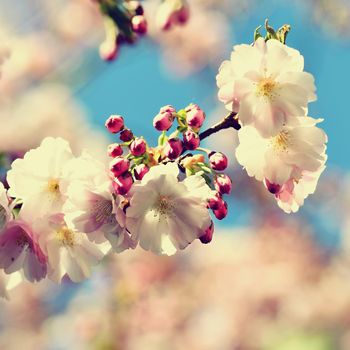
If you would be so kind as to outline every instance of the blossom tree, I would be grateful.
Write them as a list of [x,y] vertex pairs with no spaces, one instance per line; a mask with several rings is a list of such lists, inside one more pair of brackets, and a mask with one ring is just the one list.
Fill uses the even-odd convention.
[[[206,113],[197,105],[192,103],[179,111],[170,105],[163,106],[153,120],[153,126],[160,134],[156,145],[151,145],[144,137],[134,135],[121,115],[110,115],[105,124],[107,131],[119,137],[117,141],[108,146],[109,164],[104,164],[85,151],[79,156],[74,155],[68,142],[61,138],[45,137],[40,146],[27,152],[24,157],[15,160],[7,174],[8,188],[0,186],[0,266],[7,275],[20,271],[29,282],[36,282],[46,277],[58,283],[67,278],[74,282],[79,282],[89,277],[93,267],[111,252],[119,253],[139,246],[156,254],[170,255],[184,249],[196,239],[205,244],[212,240],[214,229],[214,219],[223,220],[229,209],[224,197],[231,193],[232,181],[226,173],[228,162],[226,154],[202,147],[202,141],[224,129],[232,128],[238,131],[239,144],[236,150],[236,158],[250,176],[262,182],[268,191],[276,198],[278,206],[288,213],[297,211],[307,196],[315,191],[317,182],[325,167],[327,135],[317,125],[323,120],[310,118],[307,114],[308,103],[316,100],[314,80],[311,74],[304,72],[303,56],[285,43],[290,28],[286,25],[276,31],[265,22],[266,37],[256,30],[253,43],[234,46],[230,60],[222,63],[217,76],[218,97],[230,112],[223,120],[208,129],[203,129]],[[117,12],[110,14],[109,1],[98,1],[112,18],[121,9],[112,7]]]

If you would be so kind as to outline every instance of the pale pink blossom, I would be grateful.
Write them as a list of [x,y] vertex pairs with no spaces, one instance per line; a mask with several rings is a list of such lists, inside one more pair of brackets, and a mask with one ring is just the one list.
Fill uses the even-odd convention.
[[92,268],[104,257],[103,246],[94,243],[89,240],[86,234],[77,230],[68,223],[64,221],[63,215],[59,214],[40,220],[36,220],[34,226],[38,236],[39,245],[47,257],[48,261],[48,277],[55,282],[60,283],[65,274],[74,282],[80,282],[91,276]]
[[[283,202],[289,197],[288,202],[293,201],[295,196],[298,196],[297,202],[302,204],[300,196],[304,198],[311,193],[309,188],[314,186],[319,176],[320,170],[324,167],[327,157],[325,153],[326,147],[327,137],[323,130],[315,125],[321,121],[308,117],[300,117],[295,119],[294,125],[284,126],[282,130],[276,136],[268,138],[263,138],[259,133],[257,129],[251,126],[244,126],[239,130],[238,135],[240,143],[236,150],[236,156],[238,161],[246,170],[249,176],[255,177],[258,181],[264,181],[266,186],[271,193],[279,196],[280,191],[282,191],[281,198],[284,198]],[[295,186],[303,177],[306,181],[307,189],[302,190],[302,186]],[[313,185],[309,187],[309,176],[311,176]],[[294,204],[292,208],[297,208]],[[282,205],[283,209],[287,207]],[[298,189],[297,193],[294,191]]]
[[133,239],[139,242],[142,248],[149,250],[157,254],[163,254],[172,255],[178,250],[182,250],[195,239],[200,237],[209,226],[211,221],[209,213],[206,207],[207,203],[207,199],[211,196],[211,191],[202,177],[197,175],[191,176],[182,181],[178,180],[179,171],[176,163],[168,163],[164,165],[153,166],[140,182],[135,183],[132,188],[131,193],[130,205],[126,210],[126,226]]
[[288,180],[282,187],[280,191],[275,195],[277,202],[278,206],[286,212],[286,213],[297,212],[300,206],[304,205],[304,200],[311,194],[315,192],[316,188],[319,178],[324,170],[326,166],[321,166],[321,168],[316,171],[312,172],[308,171],[302,171],[299,176],[299,177]]
[[123,198],[113,194],[113,190],[112,181],[108,175],[107,167],[102,163],[94,159],[85,153],[83,156],[73,160],[69,166],[70,170],[70,183],[67,192],[67,200],[63,208],[66,221],[72,224],[75,229],[86,234],[90,240],[98,243],[102,243],[109,240],[115,250],[119,252],[132,246],[129,236],[125,229],[125,220],[122,214],[122,210],[120,206]]
[[7,180],[10,187],[8,192],[10,196],[23,200],[23,205],[21,209],[21,216],[32,219],[46,215],[60,212],[66,198],[65,192],[68,185],[67,180],[64,175],[64,169],[69,160],[73,159],[73,155],[67,141],[60,138],[53,138],[49,137],[44,139],[38,148],[30,150],[25,154],[23,159],[17,159],[12,163],[11,168],[7,174]]
[[263,38],[259,38],[253,45],[235,45],[229,61],[223,61],[217,76],[217,84],[219,88],[218,97],[225,104],[227,109],[238,113],[242,125],[251,125],[257,128],[264,137],[269,137],[277,134],[287,122],[295,118],[306,114],[308,102],[316,100],[314,79],[312,75],[303,71],[304,67],[304,58],[298,51],[287,46],[276,40],[272,39],[265,42]]
[[22,270],[26,279],[32,282],[39,281],[45,277],[47,272],[47,260],[45,254],[38,244],[37,236],[30,225],[21,219],[17,219],[8,223],[5,230],[0,235],[0,266],[8,274]]

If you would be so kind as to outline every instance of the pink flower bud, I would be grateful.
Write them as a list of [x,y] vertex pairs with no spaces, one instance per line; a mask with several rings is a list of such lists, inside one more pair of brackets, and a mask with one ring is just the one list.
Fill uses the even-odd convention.
[[190,16],[189,7],[185,5],[184,5],[178,10],[176,18],[178,23],[181,24],[185,24],[188,20]]
[[227,215],[228,210],[227,208],[227,204],[224,200],[223,203],[224,204],[217,209],[212,211],[217,219],[220,220],[224,219]]
[[105,125],[105,126],[109,132],[113,133],[117,133],[124,128],[124,121],[122,116],[118,115],[112,115],[106,120]]
[[116,177],[118,177],[129,169],[130,163],[126,158],[120,157],[115,157],[110,163],[109,167],[112,174]]
[[282,186],[278,184],[272,183],[266,178],[264,178],[264,184],[266,188],[267,188],[269,192],[276,195],[280,193],[282,188]]
[[212,169],[219,171],[222,171],[226,169],[228,165],[228,160],[226,156],[223,153],[219,152],[211,152],[209,156],[210,166],[211,164]]
[[142,179],[144,176],[149,170],[149,168],[144,164],[138,164],[134,169],[134,176],[136,180],[142,180]]
[[220,209],[224,204],[225,203],[221,196],[219,194],[215,196],[208,199],[208,207],[214,211]]
[[210,225],[207,229],[206,229],[203,235],[199,237],[200,241],[204,244],[207,244],[211,242],[213,236],[214,230],[214,225],[212,221]]
[[135,156],[139,156],[143,155],[146,151],[146,143],[144,139],[140,138],[135,138],[132,142],[130,146],[130,152]]
[[166,131],[171,128],[172,124],[173,124],[174,118],[173,114],[170,112],[166,111],[161,113],[160,113],[154,118],[153,122],[153,126],[159,131]]
[[230,177],[225,174],[223,174],[221,175],[216,177],[214,185],[215,185],[215,189],[221,194],[228,194],[231,192],[232,186],[232,182],[230,178]]
[[113,143],[108,146],[107,152],[108,156],[112,157],[114,158],[119,156],[123,154],[123,150],[121,146],[117,143]]
[[118,51],[118,47],[116,42],[112,40],[108,41],[106,41],[101,44],[99,48],[99,53],[102,60],[109,62],[115,60],[116,56],[117,58]]
[[131,130],[129,129],[124,129],[120,134],[119,139],[120,137],[120,140],[124,142],[128,142],[132,140],[133,138],[133,134]]
[[176,159],[177,158],[181,155],[183,149],[182,142],[180,139],[176,138],[173,138],[168,140],[166,145],[164,149],[164,152],[165,156],[172,160]]
[[160,108],[160,113],[159,111],[160,115],[162,113],[168,112],[172,114],[173,115],[177,114],[176,113],[176,111],[174,107],[170,105],[165,105],[167,106],[164,106]]
[[205,114],[198,105],[194,104],[190,104],[185,110],[186,110],[186,120],[188,125],[192,128],[199,129],[202,125],[205,119]]
[[113,184],[113,187],[116,193],[120,195],[124,195],[128,193],[133,183],[133,180],[131,174],[128,172],[126,172],[115,178],[112,184]]
[[131,19],[133,31],[141,35],[145,34],[147,31],[147,22],[144,16],[142,15],[136,15]]
[[191,130],[187,130],[183,135],[183,139],[184,145],[188,150],[193,150],[197,149],[198,146],[199,148],[200,140],[198,134]]

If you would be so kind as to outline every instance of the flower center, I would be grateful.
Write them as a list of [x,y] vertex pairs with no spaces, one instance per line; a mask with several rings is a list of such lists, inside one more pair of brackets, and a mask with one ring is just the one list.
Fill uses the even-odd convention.
[[102,224],[106,223],[111,221],[111,218],[113,209],[113,205],[111,201],[109,200],[99,200],[94,203],[94,204],[92,208],[92,213],[97,223]]
[[52,194],[57,195],[60,193],[60,189],[58,180],[56,179],[50,179],[47,184],[47,191]]
[[270,143],[271,147],[276,151],[287,151],[288,148],[290,144],[290,136],[288,132],[284,130],[283,130],[276,136],[271,138]]
[[62,244],[66,246],[73,247],[75,242],[74,237],[74,232],[67,227],[68,226],[64,226],[56,232],[56,237]]
[[277,83],[273,80],[270,78],[266,78],[262,80],[257,84],[257,90],[256,92],[258,96],[262,96],[268,99],[273,99],[276,94],[276,90],[278,87],[278,83]]
[[161,195],[160,195],[155,204],[154,210],[155,208],[156,213],[162,216],[166,216],[167,217],[172,215],[175,208],[175,206],[172,199],[167,196]]

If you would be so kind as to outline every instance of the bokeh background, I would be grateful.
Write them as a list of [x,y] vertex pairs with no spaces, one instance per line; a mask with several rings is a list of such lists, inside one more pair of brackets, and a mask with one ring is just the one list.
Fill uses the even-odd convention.
[[208,140],[211,147],[225,152],[230,157],[230,172],[235,186],[229,202],[230,214],[224,222],[217,223],[213,242],[205,247],[198,242],[174,257],[158,257],[138,249],[108,258],[98,267],[90,280],[77,285],[67,281],[58,286],[46,281],[35,285],[23,283],[9,291],[10,301],[0,301],[0,349],[76,349],[175,350],[187,348],[198,350],[350,350],[350,137],[349,101],[350,59],[350,2],[346,0],[243,1],[239,0],[190,0],[191,18],[186,25],[162,34],[155,28],[152,19],[158,0],[143,0],[151,34],[131,46],[122,46],[116,61],[107,63],[99,59],[98,46],[103,40],[103,23],[95,4],[89,0],[0,0],[0,48],[8,48],[11,53],[1,70],[0,87],[0,151],[7,156],[2,158],[2,177],[11,161],[49,135],[67,137],[77,153],[86,147],[97,157],[105,157],[105,145],[112,141],[102,127],[108,114],[121,114],[135,133],[155,142],[157,135],[150,123],[162,105],[171,104],[180,109],[192,102],[199,104],[207,112],[207,126],[224,117],[225,111],[217,99],[215,78],[220,63],[228,57],[234,44],[252,42],[254,29],[267,18],[275,28],[287,23],[292,27],[287,43],[301,51],[305,58],[305,69],[315,75],[318,100],[310,105],[309,116],[325,119],[322,125],[328,135],[328,166],[319,183],[317,191],[295,215],[283,214],[261,184],[248,178],[235,161],[236,132],[229,130]]

